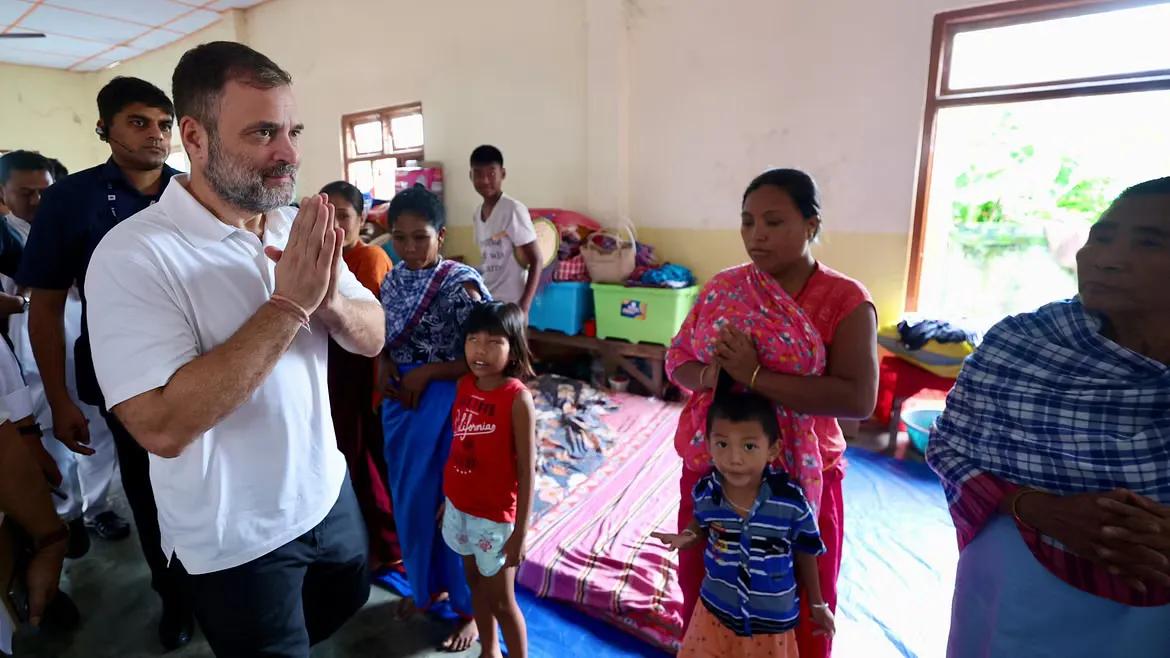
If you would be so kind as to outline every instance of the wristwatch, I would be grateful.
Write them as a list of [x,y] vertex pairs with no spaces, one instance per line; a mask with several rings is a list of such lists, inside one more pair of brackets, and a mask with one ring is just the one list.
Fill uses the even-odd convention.
[[29,309],[30,303],[30,298],[26,296],[22,296],[22,302],[21,313],[27,313]]

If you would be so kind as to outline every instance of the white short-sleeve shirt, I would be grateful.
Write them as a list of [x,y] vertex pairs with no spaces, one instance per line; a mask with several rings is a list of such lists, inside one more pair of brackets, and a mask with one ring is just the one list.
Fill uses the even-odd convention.
[[[28,312],[10,315],[8,333],[12,348],[23,374],[32,408],[32,413],[43,430],[51,430],[53,426],[52,412],[47,399],[30,338]],[[69,289],[65,304],[64,313],[66,386],[75,401],[79,399],[76,389],[74,346],[79,337],[83,311],[79,289],[74,286]],[[26,244],[31,228],[30,224],[12,213],[5,218],[8,225],[17,236],[22,245]],[[19,287],[13,279],[5,275],[0,275],[0,289],[9,294],[16,295],[20,293]]]
[[17,421],[25,418],[33,414],[33,402],[30,390],[23,377],[20,365],[13,352],[5,342],[0,339],[0,414],[7,420]]
[[[261,557],[318,525],[336,502],[347,470],[336,444],[327,390],[327,329],[315,320],[310,331],[302,330],[251,398],[172,459],[150,455],[150,475],[157,504],[164,553],[177,555],[189,573],[200,574],[232,568]],[[166,384],[181,367],[227,341],[274,293],[275,265],[264,253],[265,246],[284,247],[296,212],[289,207],[267,213],[263,242],[253,233],[224,225],[189,194],[187,176],[175,176],[158,202],[112,228],[94,252],[86,278],[89,326],[96,374],[109,408]],[[348,298],[376,301],[345,267],[339,292]]]
[[480,247],[482,259],[481,270],[485,284],[494,299],[505,302],[520,303],[527,281],[527,268],[518,263],[514,254],[514,249],[534,242],[537,238],[528,208],[514,199],[503,193],[485,222],[482,218],[482,203],[476,207],[473,219],[476,240]]

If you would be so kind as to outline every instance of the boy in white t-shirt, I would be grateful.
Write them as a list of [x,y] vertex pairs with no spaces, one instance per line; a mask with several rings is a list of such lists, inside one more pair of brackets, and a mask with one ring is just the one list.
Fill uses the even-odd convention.
[[[483,145],[473,151],[470,158],[470,179],[484,202],[476,207],[473,219],[476,241],[481,249],[483,278],[493,298],[498,301],[516,303],[528,314],[537,289],[542,269],[542,260],[530,214],[526,206],[502,192],[502,184],[506,176],[502,153],[495,146]],[[515,254],[517,247],[527,264],[522,266]]]

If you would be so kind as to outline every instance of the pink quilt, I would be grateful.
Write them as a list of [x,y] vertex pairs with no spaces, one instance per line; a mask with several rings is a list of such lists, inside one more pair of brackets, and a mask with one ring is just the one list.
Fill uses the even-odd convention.
[[541,596],[566,602],[666,649],[677,649],[681,638],[681,594],[677,580],[677,556],[650,537],[651,531],[676,529],[679,499],[678,481],[682,463],[672,442],[682,406],[632,395],[617,395],[620,409],[605,418],[618,437],[604,464],[535,521],[529,532],[527,557],[519,572],[519,583]]

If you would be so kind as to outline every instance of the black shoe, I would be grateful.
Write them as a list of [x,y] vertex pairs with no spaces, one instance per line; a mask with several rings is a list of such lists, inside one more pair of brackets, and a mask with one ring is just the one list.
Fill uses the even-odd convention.
[[93,521],[86,523],[86,527],[93,532],[100,538],[107,541],[118,541],[126,539],[130,534],[130,524],[115,512],[110,510],[97,515]]
[[162,617],[159,624],[159,638],[162,645],[167,652],[176,650],[190,643],[193,635],[194,623],[193,615],[188,606],[174,603],[164,603]]
[[69,535],[65,557],[71,559],[78,559],[82,557],[89,551],[91,544],[83,519],[80,518],[73,521],[69,522]]

